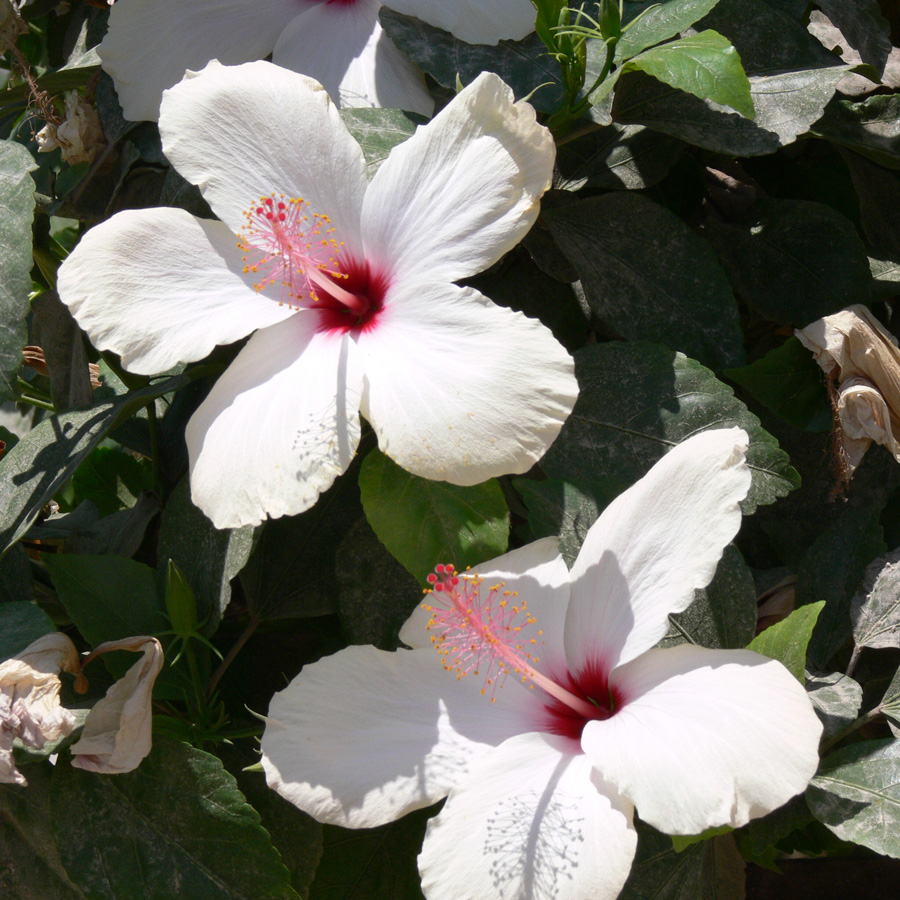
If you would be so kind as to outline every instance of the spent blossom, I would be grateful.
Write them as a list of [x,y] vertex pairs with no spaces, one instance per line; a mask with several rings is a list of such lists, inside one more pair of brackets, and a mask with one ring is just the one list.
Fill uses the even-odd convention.
[[522,239],[537,218],[540,197],[550,185],[555,154],[553,140],[528,103],[515,101],[509,88],[494,74],[482,74],[409,139],[395,147],[369,182],[363,154],[320,84],[264,61],[229,68],[214,62],[165,93],[159,122],[165,154],[179,172],[198,186],[220,221],[200,220],[177,208],[124,211],[87,233],[59,270],[59,294],[98,349],[115,351],[129,371],[150,375],[207,356],[215,346],[251,337],[187,425],[192,497],[219,529],[302,512],[350,465],[360,439],[360,412],[373,427],[382,450],[407,470],[424,477],[469,486],[503,473],[525,472],[547,450],[571,410],[577,393],[571,358],[541,323],[492,303],[475,289],[454,284],[491,266]]
[[[108,34],[97,48],[105,70],[112,76],[126,119],[157,119],[163,90],[179,82],[187,69],[199,69],[213,59],[234,65],[270,55],[276,64],[313,77],[322,84],[337,103],[352,107],[386,106],[430,115],[434,106],[419,72],[388,38],[378,21],[381,0],[189,0],[121,0],[111,11]],[[389,7],[444,29],[471,43],[495,44],[502,38],[520,39],[533,30],[535,11],[529,0],[388,0]]]
[[665,833],[689,835],[720,825],[738,827],[773,810],[805,789],[816,769],[821,726],[801,685],[780,663],[746,650],[712,650],[692,645],[655,649],[668,628],[668,614],[682,612],[709,581],[742,520],[739,505],[750,485],[746,433],[736,428],[703,432],[674,447],[645,477],[611,503],[590,530],[570,573],[552,539],[543,539],[464,573],[447,564],[437,566],[426,602],[408,620],[399,636],[411,648],[391,653],[356,645],[308,666],[271,702],[261,747],[269,786],[320,821],[358,829],[376,826],[447,797],[443,810],[429,822],[419,862],[424,894],[431,900],[613,900],[628,876],[636,848],[633,813]]

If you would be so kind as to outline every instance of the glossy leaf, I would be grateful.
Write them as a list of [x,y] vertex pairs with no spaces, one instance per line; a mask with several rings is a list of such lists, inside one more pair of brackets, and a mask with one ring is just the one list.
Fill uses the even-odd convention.
[[509,535],[509,514],[502,490],[495,479],[470,487],[464,487],[418,477],[404,470],[378,450],[373,450],[364,460],[360,474],[361,497],[366,516],[375,533],[396,558],[423,584],[427,575],[441,562],[453,563],[459,569],[502,555],[506,551]]

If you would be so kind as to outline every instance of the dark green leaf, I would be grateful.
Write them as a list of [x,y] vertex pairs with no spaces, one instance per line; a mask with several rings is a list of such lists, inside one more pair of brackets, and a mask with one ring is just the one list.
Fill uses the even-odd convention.
[[249,806],[219,759],[202,751],[167,740],[159,740],[138,769],[126,774],[106,776],[78,770],[61,759],[55,768],[51,796],[54,830],[61,857],[71,878],[91,896],[105,900],[146,900],[150,898],[215,898],[219,900],[295,900],[299,896],[290,886],[288,873],[253,807]]
[[750,75],[750,91],[756,116],[753,121],[684,92],[677,90],[642,73],[630,73],[619,80],[611,114],[618,124],[641,124],[702,148],[716,152],[747,157],[771,154],[807,132],[820,117],[824,108],[834,94],[837,84],[846,73],[846,67],[840,65],[829,68],[804,69],[763,76]]
[[400,646],[399,631],[418,604],[422,603],[422,583],[410,574],[391,554],[375,534],[366,519],[361,517],[349,531],[338,548],[337,582],[338,586],[338,611],[343,636],[352,644],[371,644],[385,650],[393,650]]
[[799,478],[775,440],[761,428],[759,422],[710,371],[694,361],[658,345],[612,342],[579,350],[575,357],[580,396],[560,435],[540,463],[548,476],[569,480],[590,480],[607,475],[628,484],[637,481],[674,445],[704,429],[739,426],[748,431],[750,442],[747,459],[753,474],[753,484],[742,506],[745,515],[789,492],[798,484]]
[[825,605],[824,600],[797,608],[785,619],[764,630],[747,645],[748,648],[780,662],[802,683],[805,683],[805,675],[807,648],[817,620]]
[[652,186],[666,176],[679,157],[684,144],[672,137],[637,125],[625,126],[612,124],[560,145],[557,152],[557,162],[562,186],[572,191],[588,186],[593,188],[637,190]]
[[311,509],[299,515],[267,521],[250,557],[239,576],[248,604],[254,613],[264,619],[317,616],[337,612],[338,588],[336,578],[339,544],[353,524],[363,516],[356,479],[358,470],[355,465],[326,491]]
[[21,601],[0,602],[0,662],[14,656],[40,637],[56,630],[54,624],[44,611],[33,602]]
[[827,675],[817,675],[807,672],[806,681],[807,691],[812,705],[824,725],[823,739],[828,739],[842,730],[856,719],[863,697],[862,688],[855,680],[839,672],[835,672]]
[[738,843],[746,856],[761,857],[765,854],[766,850],[797,830],[807,825],[813,818],[802,795],[794,798],[782,807],[763,817],[753,820],[737,834]]
[[809,648],[809,655],[816,668],[823,670],[831,658],[851,637],[850,607],[851,599],[868,563],[884,552],[883,533],[878,521],[880,509],[862,508],[849,510],[839,517],[812,545],[803,558],[797,573],[797,597],[799,604],[825,600],[825,607],[819,617]]
[[856,843],[888,856],[900,857],[900,740],[873,740],[848,745],[826,757],[806,793],[807,802],[815,817],[842,839]]
[[707,243],[675,215],[641,195],[619,191],[546,212],[554,238],[580,276],[591,311],[626,339],[659,341],[711,365],[732,365],[744,359],[737,307],[728,280]]
[[0,784],[0,895],[6,900],[85,900],[85,895],[69,880],[53,839],[50,803],[50,780],[53,767],[48,763],[28,767],[26,775],[29,782],[27,787],[11,784]]
[[876,648],[900,647],[900,550],[896,550],[886,556],[876,560],[867,567],[862,582],[852,599],[850,609],[854,641],[857,648],[867,647]]
[[571,568],[588,531],[605,507],[626,487],[613,479],[587,482],[569,482],[553,478],[540,481],[517,477],[512,484],[521,496],[528,510],[529,538],[534,539],[550,536],[558,536],[560,553]]
[[630,24],[616,45],[616,60],[627,59],[636,55],[645,49],[673,37],[688,28],[709,12],[720,0],[670,0],[650,8],[646,13]]
[[802,327],[817,319],[840,310],[853,303],[867,303],[871,290],[871,276],[865,249],[851,222],[829,206],[800,200],[772,200],[758,205],[754,221],[746,228],[710,220],[709,237],[738,292],[768,318],[779,323]]
[[350,830],[328,825],[324,826],[324,852],[309,893],[309,900],[413,900],[423,900],[416,860],[421,847],[427,820],[435,812],[432,808],[411,813],[398,821],[377,828]]
[[754,109],[749,82],[737,52],[728,39],[714,31],[707,30],[645,51],[624,64],[630,69],[638,69],[671,86],[700,98],[735,110],[748,118],[754,118]]
[[231,598],[231,581],[241,570],[250,556],[255,530],[252,526],[231,530],[217,530],[206,516],[191,502],[189,480],[185,477],[170,496],[162,517],[158,554],[158,563],[161,571],[169,560],[174,560],[187,579],[195,595],[200,621],[205,623],[204,632],[209,634],[214,631]]
[[556,108],[563,98],[558,66],[537,34],[532,34],[521,41],[501,41],[495,46],[467,44],[442,30],[382,6],[379,16],[385,31],[394,43],[421,69],[446,88],[455,89],[458,75],[463,84],[471,83],[482,71],[491,71],[500,76],[513,90],[518,100],[536,91],[530,101],[539,111],[548,112]]
[[881,165],[895,169],[900,168],[900,94],[874,95],[858,103],[841,99],[829,104],[824,114],[811,130],[816,135],[859,152]]
[[619,896],[619,900],[712,900],[743,900],[744,869],[745,864],[737,849],[732,835],[723,835],[704,842],[692,844],[679,853],[674,849],[671,837],[660,833],[637,820],[638,846],[630,877]]
[[374,108],[362,108],[360,109],[342,109],[340,114],[344,124],[362,148],[367,163],[367,174],[370,180],[387,156],[392,148],[407,139],[415,132],[416,126],[427,121],[424,117],[398,110]]
[[469,488],[417,477],[403,469],[378,450],[373,450],[364,460],[360,474],[360,492],[366,516],[375,533],[395,557],[422,583],[438,562],[452,563],[460,570],[506,553],[509,535],[509,512],[499,483],[494,479]]
[[872,66],[881,76],[892,47],[889,22],[882,16],[878,0],[816,0],[816,4],[842,33],[850,45],[858,52],[864,63]]
[[133,507],[142,491],[149,489],[152,485],[151,467],[148,461],[140,461],[132,455],[111,447],[98,447],[92,451],[72,476],[76,502],[88,500],[94,503],[101,517],[125,509]]
[[876,299],[885,299],[890,298],[900,293],[900,263],[892,260],[885,260],[869,257],[870,270],[873,278],[873,292]]
[[31,226],[34,208],[34,183],[29,173],[36,167],[31,155],[23,146],[11,141],[0,141],[0,203],[3,213],[0,223],[0,318],[0,401],[12,399],[16,394],[15,377],[22,364],[22,351],[26,342],[26,318],[29,312],[28,293],[31,287],[30,274],[32,266],[32,239]]
[[11,549],[5,557],[0,558],[0,602],[13,601],[29,601],[33,599],[33,580],[30,563],[24,548],[18,546]]
[[757,618],[757,600],[752,573],[736,547],[729,545],[725,549],[714,578],[707,588],[695,592],[695,599],[683,613],[671,616],[672,625],[667,636],[661,641],[660,646],[673,646],[687,642],[714,649],[737,649],[745,647],[755,634]]
[[888,257],[900,261],[900,217],[896,214],[900,206],[900,173],[886,169],[853,152],[843,150],[841,154],[849,169],[859,201],[860,216],[863,232],[871,245]]
[[900,669],[898,669],[886,691],[880,705],[881,710],[893,726],[892,730],[897,736],[897,726],[900,726]]
[[186,376],[176,376],[135,391],[115,401],[98,404],[88,409],[61,413],[44,420],[27,434],[0,460],[0,494],[9,501],[0,512],[0,553],[4,552],[24,534],[50,498],[71,476],[85,458],[116,425],[151,399],[178,389],[190,381]]
[[832,411],[821,369],[811,354],[796,337],[792,337],[750,365],[741,368],[726,370],[727,377],[740,385],[767,408],[797,428],[816,432],[829,431],[832,425]]

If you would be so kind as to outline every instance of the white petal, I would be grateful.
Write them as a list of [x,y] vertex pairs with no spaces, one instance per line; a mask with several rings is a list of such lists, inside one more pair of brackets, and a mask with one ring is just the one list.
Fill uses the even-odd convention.
[[132,120],[157,119],[162,92],[182,79],[186,69],[198,69],[214,58],[229,64],[240,63],[264,57],[270,53],[282,29],[298,12],[297,0],[151,0],[127,0],[115,4],[110,11],[109,30],[97,49],[105,70],[112,76],[126,119]]
[[540,198],[550,185],[556,149],[549,131],[537,123],[533,107],[524,102],[514,103],[511,90],[495,75],[485,72],[453,99],[431,122],[418,128],[413,137],[394,148],[373,179],[363,206],[363,232],[367,256],[388,268],[397,278],[454,281],[477,273],[491,265],[525,236],[538,215]]
[[515,705],[487,702],[472,679],[457,680],[441,668],[438,655],[429,649],[388,653],[369,646],[352,646],[304,668],[291,684],[272,698],[262,741],[263,764],[269,786],[320,821],[351,827],[370,827],[394,820],[415,809],[427,806],[444,797],[478,757],[524,727]]
[[475,290],[448,284],[404,283],[391,289],[375,327],[359,335],[359,346],[365,360],[367,389],[361,409],[377,433],[381,449],[407,470],[424,477],[464,485],[476,484],[496,475],[526,472],[552,443],[573,406],[578,391],[570,356],[541,323],[494,304]]
[[[378,21],[379,0],[358,0],[351,5],[328,3],[315,4],[294,19],[282,33],[273,51],[273,60],[276,64],[313,77],[322,84],[331,97],[345,107],[381,107],[403,109],[431,116],[434,103],[425,87],[423,77],[405,55],[401,53],[385,34]],[[334,40],[334,34],[340,34],[340,40]]]
[[519,40],[534,30],[535,10],[531,0],[490,0],[489,4],[482,0],[387,0],[387,5],[399,12],[413,16],[449,32],[467,43],[495,44],[501,39]]
[[653,646],[668,630],[668,614],[683,611],[693,600],[694,590],[705,587],[712,579],[723,550],[741,526],[740,502],[749,490],[752,475],[743,458],[749,438],[740,428],[705,431],[677,445],[638,482],[610,504],[590,530],[572,569],[572,597],[566,623],[566,651],[573,674],[590,667],[607,673]]
[[601,776],[634,803],[641,818],[667,834],[697,834],[711,827],[726,825],[738,827],[781,806],[806,788],[818,765],[818,744],[822,729],[802,686],[781,664],[749,651],[720,651],[685,645],[670,649],[652,650],[613,672],[612,681],[625,696],[625,705],[608,720],[588,722],[582,734],[582,746]]
[[222,223],[198,219],[181,210],[161,208],[124,211],[87,232],[59,270],[58,285],[60,296],[98,349],[119,353],[127,370],[149,375],[167,370],[179,362],[197,361],[208,355],[216,345],[231,343],[262,327],[284,320],[291,311],[254,291],[253,276],[242,273],[243,263],[235,235]]
[[561,752],[562,742],[546,735],[531,733],[514,737],[480,758],[452,791],[444,808],[429,824],[419,862],[424,895],[435,900],[615,900],[628,876],[636,847],[636,834],[632,825],[633,807],[596,779],[585,756]]
[[215,213],[237,233],[244,222],[243,212],[273,191],[303,198],[310,203],[310,212],[329,216],[338,232],[334,235],[359,256],[360,251],[358,235],[360,211],[367,184],[363,154],[340,119],[339,113],[317,81],[262,61],[230,67],[212,63],[199,73],[189,72],[183,81],[165,93],[159,118],[164,153],[183,176],[199,187]]
[[[541,658],[539,668],[546,672],[564,668],[563,629],[570,591],[568,570],[558,550],[558,539],[544,538],[472,568],[470,575],[483,575],[483,589],[500,582],[504,589],[516,593],[518,601],[527,604],[527,608],[536,621],[534,625],[525,627],[521,636],[525,641],[533,635],[539,642],[539,648],[533,652]],[[420,606],[413,613],[401,629],[400,639],[412,648],[423,648],[432,646],[426,626],[431,615]],[[428,598],[429,603],[439,602],[439,597]]]
[[221,529],[259,523],[268,515],[273,518],[296,514],[312,506],[317,498],[352,461],[360,436],[358,411],[362,380],[354,343],[343,335],[316,332],[318,318],[315,312],[299,312],[286,321],[256,333],[217,382],[212,391],[188,423],[186,435],[191,464],[192,501]]

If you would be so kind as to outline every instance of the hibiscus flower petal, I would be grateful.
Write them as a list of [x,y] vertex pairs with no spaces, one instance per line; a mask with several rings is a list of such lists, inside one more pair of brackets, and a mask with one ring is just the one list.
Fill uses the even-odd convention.
[[615,900],[627,878],[636,848],[636,835],[632,823],[633,807],[596,778],[584,754],[565,752],[565,742],[547,735],[527,733],[512,738],[482,756],[452,790],[442,812],[430,820],[419,862],[423,892],[431,900],[512,900],[523,897],[532,900]]
[[374,328],[359,335],[359,346],[365,360],[366,390],[361,409],[377,433],[381,449],[407,470],[424,477],[464,485],[474,485],[496,475],[526,472],[551,444],[573,406],[577,391],[571,358],[546,328],[536,320],[497,306],[475,290],[447,284],[405,282],[393,288]]
[[59,269],[58,288],[61,297],[97,348],[118,353],[127,370],[147,375],[165,371],[176,364],[205,358],[217,344],[231,343],[258,329],[285,319],[291,311],[255,293],[252,275],[244,275],[242,258],[234,234],[222,223],[198,219],[181,210],[163,208],[124,211],[89,231]]
[[347,336],[317,332],[318,316],[313,312],[299,312],[284,322],[256,333],[221,377],[187,425],[186,436],[190,458],[192,498],[220,529],[260,523],[269,514],[272,518],[296,514],[312,506],[319,495],[346,469],[355,454],[360,434],[358,407],[362,383],[355,346]]
[[[535,625],[524,627],[521,637],[526,640],[533,635],[539,640],[539,648],[535,652],[541,659],[541,668],[565,665],[562,635],[570,591],[568,570],[559,552],[557,538],[544,538],[480,565],[472,567],[470,575],[483,575],[485,587],[502,582],[505,589],[516,593],[518,602],[526,604],[528,611],[536,620]],[[431,648],[431,635],[426,629],[431,614],[420,605],[401,628],[400,639],[412,648]],[[427,602],[431,603],[439,601],[439,597],[432,597]]]
[[[408,110],[430,116],[434,105],[421,74],[387,37],[378,21],[379,0],[359,0],[352,4],[319,3],[312,6],[294,19],[284,30],[275,46],[272,59],[276,64],[308,75],[319,81],[334,100],[346,107],[382,107]],[[339,42],[322,38],[338,32],[342,35]]]
[[344,242],[351,253],[360,254],[359,218],[367,182],[363,153],[342,122],[338,111],[318,82],[263,61],[224,67],[213,61],[199,73],[188,72],[184,80],[163,95],[159,126],[165,154],[180,173],[199,188],[215,213],[237,233],[245,221],[244,213],[262,197],[276,192],[307,200],[310,212],[329,216],[336,230],[334,237]]
[[400,13],[413,16],[453,34],[465,42],[476,44],[495,44],[502,39],[520,40],[535,29],[535,9],[530,0],[493,0],[489,5],[480,0],[455,0],[451,4],[445,0],[391,0],[386,4]]
[[373,827],[439,801],[483,753],[522,730],[523,722],[515,704],[491,703],[481,696],[479,685],[470,679],[457,680],[442,669],[437,655],[429,650],[385,652],[370,646],[352,646],[304,668],[286,689],[276,694],[271,701],[262,742],[263,764],[269,786],[320,821],[351,827]]
[[693,601],[694,591],[710,583],[723,550],[741,526],[740,502],[748,492],[752,476],[744,460],[748,437],[740,428],[705,431],[677,445],[638,482],[610,504],[590,530],[572,569],[572,597],[566,623],[566,651],[573,674],[589,669],[607,673],[656,644],[668,630],[668,614],[682,611]]
[[652,650],[613,672],[612,681],[625,697],[624,705],[608,720],[588,722],[582,734],[582,747],[601,776],[636,805],[640,818],[668,834],[697,834],[711,827],[726,825],[738,827],[781,806],[806,788],[818,765],[818,744],[822,728],[802,686],[781,664],[749,651],[720,651],[685,645],[670,649]]
[[298,13],[298,0],[192,0],[140,0],[115,4],[110,11],[109,30],[97,49],[105,70],[112,76],[125,118],[135,121],[157,120],[162,92],[182,79],[186,69],[198,69],[214,58],[231,65],[265,57],[270,53],[281,31]]
[[538,215],[540,198],[550,186],[555,153],[551,132],[537,123],[534,109],[526,102],[515,103],[511,89],[492,73],[484,73],[462,91],[429,124],[419,127],[411,138],[395,147],[374,177],[364,200],[362,229],[367,255],[404,280],[453,281],[481,272],[517,244],[528,231]]

